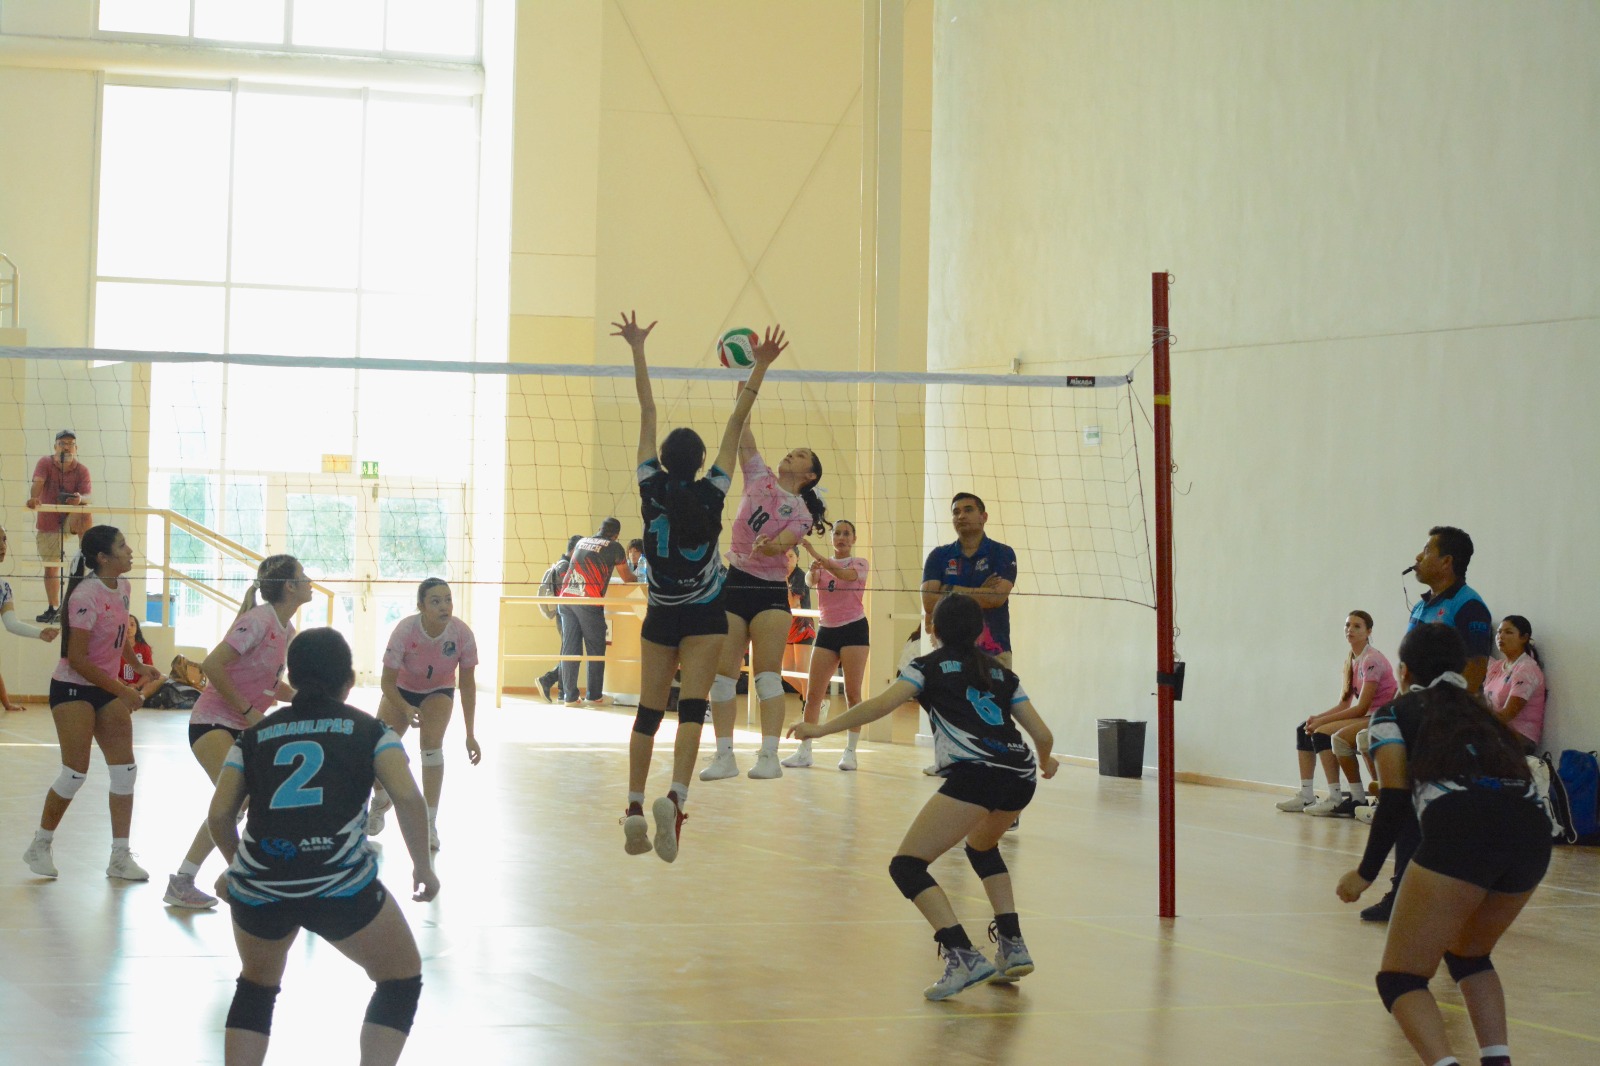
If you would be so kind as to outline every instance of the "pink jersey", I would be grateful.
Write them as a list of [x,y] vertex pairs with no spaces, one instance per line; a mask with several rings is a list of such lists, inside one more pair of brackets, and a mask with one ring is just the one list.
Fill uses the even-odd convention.
[[833,564],[850,570],[854,576],[848,581],[839,579],[824,567],[815,572],[821,626],[828,628],[842,627],[865,617],[863,601],[869,567],[868,561],[858,556],[844,559],[830,559]]
[[1392,701],[1398,692],[1398,684],[1391,664],[1377,648],[1369,643],[1352,665],[1352,700],[1358,700],[1362,689],[1367,682],[1376,684],[1376,691],[1369,708],[1369,714]]
[[[261,604],[247,611],[235,621],[223,640],[239,657],[224,670],[239,697],[255,711],[266,712],[277,700],[276,692],[286,660],[287,647],[296,633],[292,623],[280,623],[275,606]],[[213,686],[208,686],[196,702],[189,721],[194,725],[220,725],[243,730],[249,723]]]
[[[66,606],[65,614],[72,630],[88,633],[88,661],[114,679],[120,676],[123,643],[128,631],[129,607],[132,587],[126,578],[118,578],[115,588],[108,587],[97,577],[90,574],[79,583]],[[52,676],[54,680],[80,685],[95,685],[71,667],[69,659],[64,656],[59,661]]]
[[750,460],[742,467],[744,478],[743,493],[731,535],[730,563],[752,576],[772,581],[786,581],[790,568],[785,554],[763,555],[753,551],[756,537],[761,535],[775,541],[785,532],[792,531],[797,538],[805,536],[814,522],[801,496],[786,492],[780,487],[774,474],[758,453],[752,452]]
[[1499,658],[1490,662],[1484,686],[1484,691],[1494,709],[1503,709],[1511,697],[1522,697],[1526,703],[1518,714],[1509,724],[1513,730],[1536,744],[1541,740],[1546,703],[1546,680],[1541,668],[1531,655],[1523,653],[1513,664]]
[[424,693],[455,686],[457,667],[475,668],[479,661],[475,639],[469,627],[457,617],[451,617],[438,637],[431,637],[423,630],[420,614],[407,617],[397,624],[389,640],[383,659],[384,668],[397,670],[397,687],[413,692]]

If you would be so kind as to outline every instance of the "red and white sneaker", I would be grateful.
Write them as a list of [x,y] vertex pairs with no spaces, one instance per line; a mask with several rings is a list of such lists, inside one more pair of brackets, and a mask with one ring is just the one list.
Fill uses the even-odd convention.
[[643,813],[642,804],[630,803],[623,817],[620,821],[624,831],[625,841],[625,852],[630,855],[637,855],[649,852],[652,846],[648,837],[648,822]]
[[670,794],[655,801],[651,809],[656,823],[656,833],[654,848],[658,856],[664,861],[670,863],[677,858],[682,825],[688,816],[680,808],[676,795]]

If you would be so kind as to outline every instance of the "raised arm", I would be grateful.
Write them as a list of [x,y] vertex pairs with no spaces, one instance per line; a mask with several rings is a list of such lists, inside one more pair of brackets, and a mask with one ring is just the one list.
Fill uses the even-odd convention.
[[[856,572],[845,566],[841,565],[830,558],[818,552],[809,540],[801,539],[799,542],[812,557],[815,563],[823,568],[837,580],[847,582],[854,582],[857,578]],[[811,575],[815,574],[815,566],[811,570]]]
[[636,461],[641,464],[657,456],[657,414],[645,356],[645,340],[657,323],[653,321],[648,327],[638,327],[636,311],[620,315],[621,320],[612,324],[617,330],[611,335],[621,337],[630,345],[634,365],[636,389],[640,405],[640,431]]
[[749,416],[767,369],[787,347],[784,331],[779,326],[767,328],[763,341],[754,351],[755,365],[740,391],[732,414],[726,428],[714,463],[726,473],[730,472],[736,451],[742,464],[746,450],[754,452],[755,446],[753,434],[747,425]]

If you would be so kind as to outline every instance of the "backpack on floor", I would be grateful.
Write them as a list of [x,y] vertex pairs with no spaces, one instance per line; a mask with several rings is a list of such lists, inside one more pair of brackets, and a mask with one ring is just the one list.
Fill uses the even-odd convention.
[[1600,759],[1594,751],[1587,752],[1569,749],[1562,752],[1556,767],[1556,773],[1566,797],[1568,809],[1568,832],[1565,837],[1569,843],[1600,843]]
[[181,655],[176,655],[172,661],[168,676],[172,680],[198,690],[203,690],[208,684],[200,665]]

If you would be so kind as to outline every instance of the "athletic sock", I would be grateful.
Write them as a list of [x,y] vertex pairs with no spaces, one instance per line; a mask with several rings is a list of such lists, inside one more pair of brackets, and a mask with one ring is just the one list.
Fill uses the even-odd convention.
[[811,751],[812,744],[810,739],[806,739],[801,742],[798,751],[809,754]]
[[630,791],[628,794],[628,802],[630,806],[636,804],[642,805],[644,798],[644,793],[641,791],[636,792]]
[[1510,1048],[1506,1045],[1493,1045],[1480,1048],[1480,1066],[1511,1066]]
[[54,831],[40,828],[36,830],[35,839],[44,842],[49,842],[53,841]]
[[958,949],[972,950],[972,944],[964,928],[959,923],[937,931],[934,935],[936,942],[946,949]]
[[1437,1061],[1433,1066],[1460,1066],[1459,1060],[1454,1055],[1450,1055]]
[[1301,784],[1301,795],[1309,800],[1315,800],[1314,779],[1302,779]]
[[437,806],[430,806],[426,808],[428,825],[431,827],[436,824],[436,820],[438,808]]
[[855,751],[860,736],[859,732],[847,732],[847,745],[846,750],[851,751]]
[[723,738],[719,736],[716,741],[716,753],[719,757],[725,754],[731,755],[733,751],[733,741],[732,737]]
[[1020,939],[1020,923],[1018,914],[1014,911],[1006,914],[996,914],[995,919],[997,932],[1001,935],[1011,939]]
[[177,872],[180,877],[187,877],[192,880],[198,873],[201,869],[200,864],[185,860],[179,867]]
[[779,742],[779,737],[775,736],[763,736],[760,750],[762,754],[777,754]]
[[686,804],[689,785],[686,783],[674,781],[671,785],[669,791],[669,795],[675,795],[677,798],[679,809],[682,810]]
[[112,838],[112,846],[113,850],[130,850],[130,839],[126,837],[118,838]]

